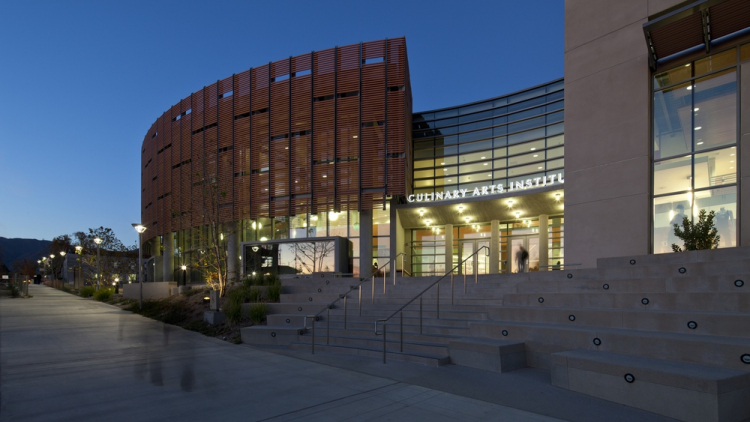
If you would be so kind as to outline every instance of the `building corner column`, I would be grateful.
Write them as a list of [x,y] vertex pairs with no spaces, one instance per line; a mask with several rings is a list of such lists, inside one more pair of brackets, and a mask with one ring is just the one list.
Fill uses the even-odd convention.
[[373,257],[373,211],[364,209],[360,213],[360,277],[365,277],[372,273]]
[[548,266],[548,244],[549,240],[548,219],[548,215],[539,215],[539,261],[540,271],[546,271],[550,268],[544,266]]
[[500,261],[500,249],[499,226],[499,220],[491,220],[490,248],[489,249],[489,274],[496,274],[500,272],[499,259]]

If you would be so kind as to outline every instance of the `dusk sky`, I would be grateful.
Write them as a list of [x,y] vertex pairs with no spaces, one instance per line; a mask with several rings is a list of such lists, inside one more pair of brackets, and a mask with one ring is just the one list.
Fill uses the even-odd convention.
[[201,87],[254,66],[315,50],[385,38],[406,37],[415,112],[471,102],[508,93],[562,77],[564,45],[564,0],[510,1],[278,1],[211,2],[161,1],[4,1],[0,6],[0,40],[3,50],[0,67],[0,237],[45,239],[101,226],[110,227],[127,246],[138,238],[130,224],[140,219],[140,146],[149,127],[165,110]]

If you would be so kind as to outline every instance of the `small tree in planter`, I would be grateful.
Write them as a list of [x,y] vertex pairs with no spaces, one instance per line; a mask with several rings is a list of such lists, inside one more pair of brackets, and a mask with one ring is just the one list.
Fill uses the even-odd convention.
[[674,224],[674,235],[684,241],[683,249],[676,244],[672,244],[672,250],[676,252],[717,248],[720,240],[720,237],[714,224],[715,211],[711,211],[707,213],[704,208],[699,211],[698,221],[694,223],[687,216],[683,218],[682,229],[679,224]]

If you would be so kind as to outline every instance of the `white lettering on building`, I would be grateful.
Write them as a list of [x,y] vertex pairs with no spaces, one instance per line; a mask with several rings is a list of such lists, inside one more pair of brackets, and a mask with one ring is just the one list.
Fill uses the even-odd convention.
[[510,191],[533,189],[558,184],[564,184],[563,173],[553,174],[553,175],[518,181],[509,183],[507,191],[502,184],[492,185],[488,185],[476,188],[472,191],[465,189],[441,192],[437,192],[429,194],[412,194],[407,197],[407,202],[431,202],[450,199],[465,198],[470,192],[470,196],[483,196],[502,193]]

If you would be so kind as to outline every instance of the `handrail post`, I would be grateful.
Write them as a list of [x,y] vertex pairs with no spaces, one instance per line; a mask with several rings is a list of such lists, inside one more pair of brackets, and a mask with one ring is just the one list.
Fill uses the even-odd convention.
[[[386,272],[384,268],[383,270],[383,293],[385,296],[386,292]],[[386,266],[382,267],[385,268],[385,267]],[[390,262],[389,263],[390,265]]]
[[464,269],[463,273],[464,277],[464,294],[466,294],[466,261],[464,261]]
[[393,284],[395,287],[396,283],[396,272],[397,268],[392,268],[392,272]]
[[386,323],[384,320],[383,325],[383,362],[385,365],[386,361]]
[[330,329],[330,306],[326,311],[327,330],[326,335],[326,345],[329,345]]
[[346,331],[347,327],[347,295],[344,295],[343,301],[344,303],[344,328]]
[[403,311],[401,311],[400,314],[400,352],[403,353]]
[[454,281],[453,272],[451,269],[451,281],[450,285],[451,293],[451,305],[454,305]]
[[375,274],[373,274],[372,279],[372,286],[371,299],[371,303],[374,304],[374,288],[375,278]]
[[315,336],[315,317],[313,317],[312,326],[312,346],[311,348],[313,356],[314,354]]
[[361,316],[362,304],[362,289],[361,282],[360,285],[358,287],[358,300],[359,312],[359,316]]
[[435,284],[437,284],[437,319],[441,318],[440,317],[440,286],[439,281]]

